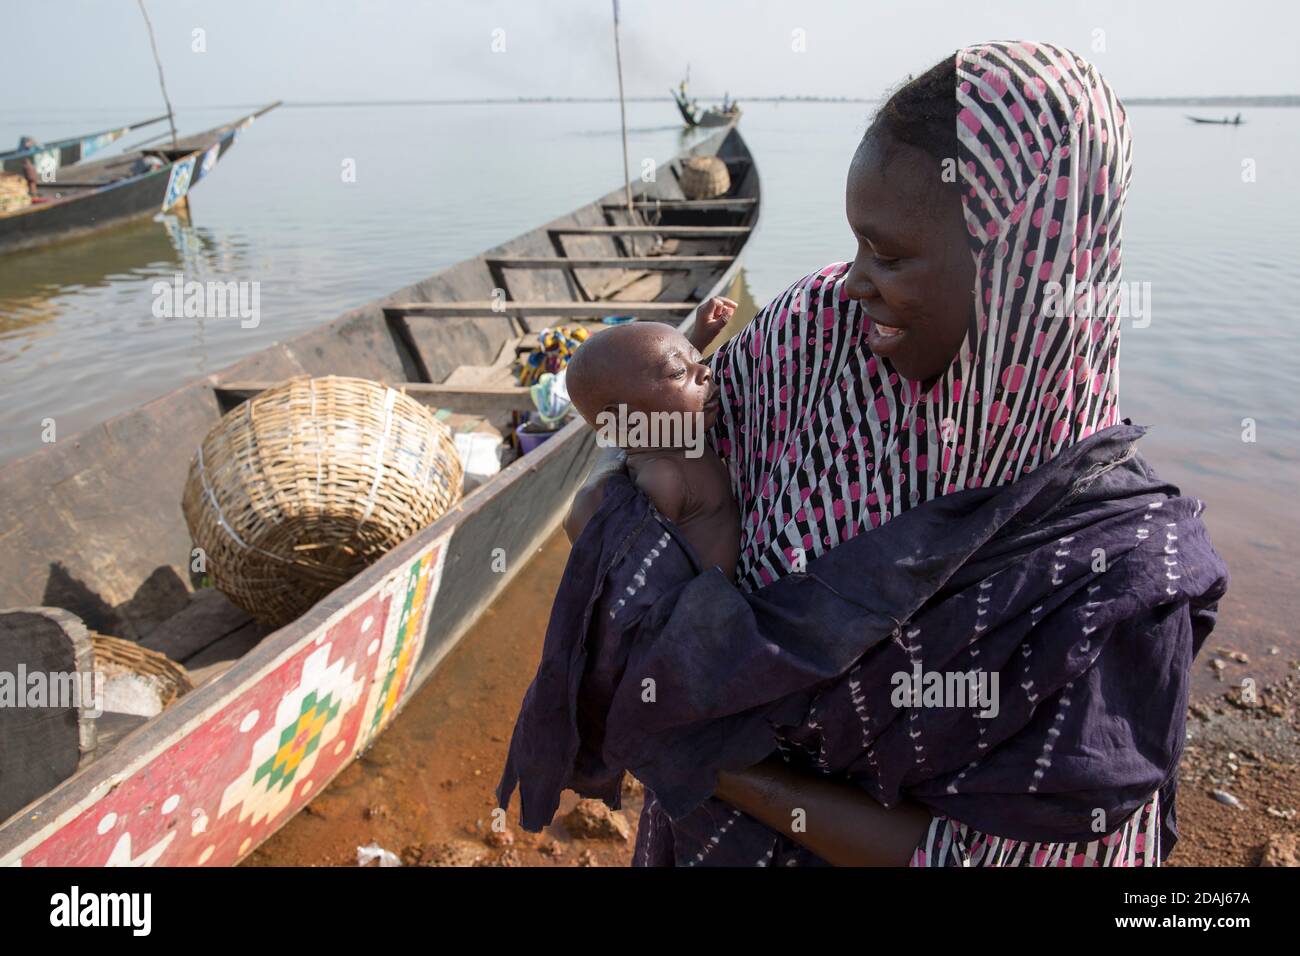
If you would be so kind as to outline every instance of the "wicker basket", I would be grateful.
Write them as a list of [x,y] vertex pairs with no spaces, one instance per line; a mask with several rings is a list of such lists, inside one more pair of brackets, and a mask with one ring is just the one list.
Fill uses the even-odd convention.
[[25,208],[31,204],[28,182],[25,177],[17,174],[0,173],[0,213],[8,212]]
[[463,472],[451,432],[422,404],[382,384],[357,378],[301,376],[284,382],[234,409],[209,433],[191,464],[182,506],[194,544],[206,551],[207,569],[216,587],[264,623],[275,628],[287,624],[402,541],[439,517],[461,498]]
[[715,198],[726,194],[731,188],[730,176],[725,162],[714,156],[707,157],[690,157],[683,161],[680,182],[681,189],[686,198],[690,200]]
[[104,673],[109,680],[122,677],[140,677],[157,694],[160,706],[164,708],[172,703],[176,698],[193,689],[193,684],[186,669],[163,654],[143,648],[135,642],[90,631],[95,669]]

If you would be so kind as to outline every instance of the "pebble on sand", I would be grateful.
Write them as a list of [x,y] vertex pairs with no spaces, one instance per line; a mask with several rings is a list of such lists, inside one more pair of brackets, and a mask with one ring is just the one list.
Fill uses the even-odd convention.
[[1228,806],[1238,809],[1245,809],[1244,804],[1236,797],[1230,793],[1220,789],[1213,789],[1209,792],[1213,798],[1219,802]]

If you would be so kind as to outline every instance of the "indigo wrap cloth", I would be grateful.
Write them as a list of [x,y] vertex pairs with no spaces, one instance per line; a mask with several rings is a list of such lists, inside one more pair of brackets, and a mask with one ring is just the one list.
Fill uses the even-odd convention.
[[[704,571],[690,544],[621,473],[608,478],[601,506],[575,544],[553,606],[539,668],[521,707],[497,796],[503,808],[518,785],[523,828],[536,832],[551,822],[564,787],[619,808],[622,777],[628,770],[652,792],[672,821],[677,864],[751,865],[779,834],[712,797],[718,771],[744,769],[776,753],[806,772],[853,781],[887,808],[905,797],[988,833],[1019,840],[1086,842],[1117,828],[1158,789],[1161,800],[1163,853],[1176,841],[1174,798],[1193,658],[1212,628],[1228,575],[1200,520],[1203,504],[1156,477],[1134,448],[1145,429],[1126,423],[1098,431],[1012,484],[960,491],[922,503],[757,591],[742,593],[716,567]],[[930,673],[983,675],[994,704],[898,697]]]

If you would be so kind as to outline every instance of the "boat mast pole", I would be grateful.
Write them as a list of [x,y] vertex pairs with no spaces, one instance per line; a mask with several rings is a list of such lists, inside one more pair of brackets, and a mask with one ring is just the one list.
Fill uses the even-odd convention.
[[143,0],[137,0],[145,21],[159,77],[160,85],[167,109],[167,116],[171,131],[172,147],[177,148],[177,137],[172,106],[166,90],[163,70],[156,46],[153,29]]
[[619,92],[625,189],[626,199],[630,222],[634,221],[632,217],[634,211],[630,178],[626,119],[623,80],[621,65],[621,52],[618,27],[619,23],[619,7],[618,0],[613,0],[614,26],[614,33]]

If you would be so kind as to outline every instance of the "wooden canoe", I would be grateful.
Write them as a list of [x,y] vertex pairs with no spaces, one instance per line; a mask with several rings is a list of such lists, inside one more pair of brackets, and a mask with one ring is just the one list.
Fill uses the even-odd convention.
[[[37,196],[44,200],[23,208],[0,214],[0,254],[80,237],[116,224],[166,211],[185,199],[189,191],[208,174],[254,120],[276,106],[278,101],[235,121],[177,141],[176,146],[151,147],[100,160],[55,169],[49,182],[43,175]],[[148,156],[162,161],[159,167],[138,173],[136,163]]]
[[[557,524],[591,461],[595,433],[576,420],[467,494],[457,506],[283,628],[265,635],[252,620],[191,613],[196,605],[224,600],[208,589],[187,593],[191,544],[179,507],[189,459],[222,413],[273,382],[295,374],[344,374],[384,381],[438,407],[493,416],[526,406],[526,394],[510,379],[510,361],[545,325],[631,313],[688,327],[695,302],[728,289],[759,213],[759,177],[741,134],[726,127],[660,168],[657,182],[640,184],[630,217],[621,188],[568,214],[82,434],[0,468],[0,607],[52,606],[79,616],[89,627],[158,649],[163,633],[198,686],[159,714],[83,760],[77,772],[0,823],[0,865],[233,865],[280,827],[372,742]],[[718,200],[687,202],[677,182],[686,155],[718,155],[730,168],[732,192]],[[483,310],[496,290],[505,290],[504,311]],[[165,618],[160,606],[179,592],[180,612]]]
[[0,172],[21,173],[29,160],[38,171],[53,171],[82,162],[94,153],[103,149],[129,132],[168,119],[167,113],[128,125],[80,135],[48,143],[43,143],[30,147],[0,152]]

